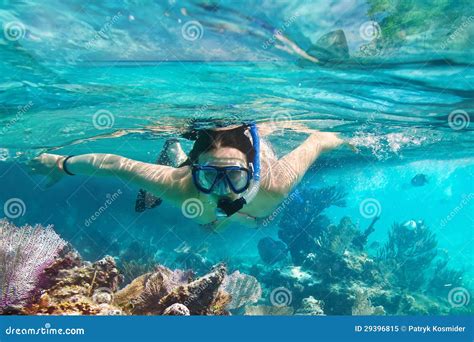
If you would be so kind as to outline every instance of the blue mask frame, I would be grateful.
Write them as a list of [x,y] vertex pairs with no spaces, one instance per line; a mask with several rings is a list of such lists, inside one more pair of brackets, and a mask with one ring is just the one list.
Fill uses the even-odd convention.
[[[198,190],[204,193],[208,194],[212,193],[216,185],[223,179],[235,194],[239,194],[245,192],[249,187],[253,174],[252,170],[244,167],[236,166],[227,166],[221,167],[209,165],[202,165],[196,164],[192,166],[192,173],[193,181]],[[226,171],[242,171],[246,172],[247,176],[246,183],[242,188],[236,188],[235,186],[229,177]],[[199,171],[207,171],[216,171],[216,176],[214,180],[209,188],[205,187],[200,183],[198,175]]]

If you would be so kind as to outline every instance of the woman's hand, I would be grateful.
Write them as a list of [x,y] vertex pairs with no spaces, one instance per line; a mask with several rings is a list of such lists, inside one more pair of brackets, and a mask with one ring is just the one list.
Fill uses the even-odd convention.
[[42,175],[48,177],[48,182],[45,187],[50,187],[55,184],[59,181],[64,177],[65,173],[60,167],[65,157],[64,156],[45,153],[32,160],[29,164],[32,173]]

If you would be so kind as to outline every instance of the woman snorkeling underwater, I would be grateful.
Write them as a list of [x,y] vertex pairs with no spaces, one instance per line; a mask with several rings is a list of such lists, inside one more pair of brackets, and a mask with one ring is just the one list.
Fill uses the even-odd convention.
[[165,145],[160,159],[162,164],[150,164],[111,154],[101,154],[97,153],[69,156],[43,154],[34,160],[32,167],[35,172],[49,176],[54,182],[66,175],[81,175],[118,177],[141,188],[137,201],[137,212],[158,205],[162,199],[181,207],[192,200],[200,202],[200,215],[194,218],[200,224],[217,228],[231,222],[237,222],[251,226],[257,225],[259,220],[269,216],[299,182],[321,153],[339,147],[344,142],[334,133],[311,131],[309,137],[298,147],[280,159],[276,158],[268,144],[261,139],[258,131],[265,126],[252,123],[236,126],[194,130],[186,137],[195,141],[193,147],[187,157],[176,139],[170,139]]

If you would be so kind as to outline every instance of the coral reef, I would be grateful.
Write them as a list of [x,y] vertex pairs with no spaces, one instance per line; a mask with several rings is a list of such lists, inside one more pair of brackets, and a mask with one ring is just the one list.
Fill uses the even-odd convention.
[[118,267],[120,271],[124,276],[124,283],[127,284],[137,277],[145,273],[150,272],[154,269],[157,263],[154,259],[153,255],[153,251],[149,245],[142,244],[137,241],[133,241],[119,254],[118,259]]
[[387,274],[397,279],[390,281],[396,283],[405,288],[412,289],[419,289],[421,285],[425,283],[425,274],[427,270],[419,267],[422,265],[430,265],[437,254],[437,241],[433,233],[421,222],[408,221],[404,224],[394,224],[389,234],[387,242],[380,251],[378,257],[381,267],[390,271]]
[[[321,214],[324,210],[332,205],[341,206],[345,206],[345,193],[335,187],[330,187],[317,190],[306,188],[299,191],[299,195],[285,208],[279,224],[280,229],[278,233],[279,238],[288,245],[289,250],[293,260],[297,264],[301,263],[309,252],[313,252],[316,247],[316,237],[321,234],[321,230],[327,227],[330,223],[328,218]],[[295,220],[295,212],[299,217]]]
[[29,226],[17,227],[5,220],[0,220],[0,313],[5,312],[15,312],[12,308],[26,304],[35,293],[39,278],[46,267],[53,263],[56,256],[66,245],[66,242],[55,233],[51,226],[43,227],[39,225],[33,226]]
[[362,289],[358,289],[355,293],[355,302],[352,308],[352,315],[385,315],[385,311],[383,306],[378,306],[374,307],[371,302],[368,296],[368,293]]
[[227,315],[231,314],[262,315],[427,315],[468,314],[474,311],[473,303],[458,297],[465,293],[454,293],[460,290],[470,294],[464,271],[451,268],[447,252],[439,248],[436,236],[423,221],[410,220],[404,223],[395,223],[388,232],[387,239],[383,244],[367,246],[369,237],[374,231],[379,218],[375,216],[367,229],[362,229],[347,216],[334,223],[323,212],[331,206],[344,206],[344,192],[334,187],[317,190],[311,189],[299,190],[299,195],[283,209],[278,228],[279,241],[269,237],[261,239],[258,247],[260,256],[252,263],[243,257],[229,260],[229,265],[218,263],[213,266],[210,260],[202,255],[206,249],[196,250],[185,244],[175,249],[177,267],[167,267],[155,262],[162,258],[162,252],[141,248],[140,244],[132,243],[114,258],[107,256],[93,263],[84,261],[79,254],[56,235],[51,227],[27,227],[24,231],[4,221],[0,221],[0,260],[2,287],[1,314],[118,315]]
[[[261,294],[260,285],[254,277],[237,272],[227,276],[227,268],[223,263],[213,267],[210,272],[196,279],[193,271],[173,270],[158,264],[153,271],[138,276],[123,288],[119,288],[124,278],[118,269],[114,258],[107,256],[93,263],[83,261],[78,253],[70,247],[64,247],[65,243],[59,243],[63,248],[52,257],[48,254],[48,261],[41,269],[35,268],[34,280],[30,283],[22,282],[17,286],[24,286],[16,293],[31,293],[27,301],[16,301],[14,305],[4,306],[3,314],[80,315],[121,315],[126,314],[153,315],[228,315],[230,310],[258,301]],[[29,247],[38,249],[46,239],[31,239]],[[6,225],[8,232],[19,228]],[[4,232],[3,238],[15,236]],[[23,267],[14,269],[23,271]],[[28,229],[25,236],[30,236]],[[47,234],[55,233],[48,230]],[[18,241],[16,236],[12,241]],[[4,266],[10,266],[6,261]]]
[[[263,287],[264,298],[269,298],[271,288],[284,287],[291,295],[291,307],[298,314],[310,314],[312,305],[316,314],[341,315],[378,315],[389,314],[404,315],[464,313],[472,312],[472,305],[458,306],[452,305],[447,290],[467,285],[463,283],[463,270],[452,270],[448,265],[449,258],[438,250],[436,235],[421,221],[410,220],[402,224],[395,223],[389,232],[387,242],[377,249],[377,253],[368,254],[367,240],[374,231],[379,217],[374,217],[370,225],[364,231],[356,226],[349,217],[343,217],[338,224],[331,223],[323,211],[331,206],[344,206],[344,192],[333,187],[322,189],[306,189],[299,191],[302,195],[285,207],[280,221],[278,234],[281,240],[288,246],[292,259],[292,265],[274,267],[254,265],[247,268],[250,274],[257,276]],[[245,311],[256,312],[254,308]],[[298,219],[293,218],[298,212]]]
[[121,313],[121,308],[112,305],[114,294],[122,280],[115,263],[114,259],[108,256],[94,263],[83,262],[75,251],[70,251],[59,257],[50,267],[46,268],[40,278],[40,293],[34,301],[23,309],[24,314],[62,314],[85,315],[108,315]]
[[454,284],[462,284],[463,280],[464,271],[451,269],[448,265],[449,259],[446,255],[438,255],[437,259],[436,264],[432,273],[433,275],[427,285],[427,290],[431,293],[439,295],[444,295],[447,287],[451,287]]
[[302,300],[302,304],[300,308],[296,311],[295,315],[314,315],[319,316],[324,315],[323,307],[324,305],[323,301],[317,300],[312,296],[305,298]]
[[[171,270],[159,264],[153,272],[144,274],[138,277],[122,289],[118,289],[123,277],[119,274],[114,259],[108,256],[94,263],[83,262],[75,251],[69,251],[57,259],[50,267],[46,268],[41,276],[40,285],[37,296],[27,305],[12,313],[31,314],[88,315],[106,315],[129,314],[152,315],[228,315],[227,307],[231,300],[231,296],[221,286],[226,278],[226,266],[217,264],[211,272],[200,278],[193,279],[194,274],[190,271]],[[245,275],[240,275],[249,282]]]

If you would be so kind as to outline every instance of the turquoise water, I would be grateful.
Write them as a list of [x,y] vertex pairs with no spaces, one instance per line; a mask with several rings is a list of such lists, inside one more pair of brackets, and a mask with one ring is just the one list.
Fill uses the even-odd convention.
[[[472,65],[471,21],[467,25],[468,39],[441,49],[452,27],[442,26],[424,32],[423,45],[416,39],[388,46],[382,53],[367,57],[359,55],[337,62],[313,63],[300,56],[262,47],[271,36],[264,23],[282,24],[282,9],[288,19],[298,5],[264,4],[253,16],[263,21],[252,20],[224,6],[213,14],[195,3],[178,7],[174,3],[155,5],[157,11],[168,12],[154,34],[141,34],[152,17],[132,5],[92,7],[74,11],[73,1],[68,5],[48,6],[42,10],[35,4],[27,3],[1,11],[2,21],[17,19],[27,24],[21,40],[3,40],[0,50],[3,61],[0,65],[1,81],[0,204],[5,204],[12,199],[19,199],[23,205],[19,216],[0,212],[17,224],[50,224],[88,260],[94,261],[108,255],[145,264],[159,263],[176,268],[189,267],[189,258],[180,258],[181,252],[187,245],[209,265],[225,260],[231,267],[251,273],[262,283],[265,295],[278,286],[293,287],[287,278],[271,275],[275,268],[291,274],[301,265],[289,256],[275,265],[264,265],[257,247],[259,240],[268,236],[278,240],[279,219],[258,230],[233,225],[222,231],[215,232],[204,229],[183,216],[181,210],[165,202],[159,207],[140,214],[134,211],[137,188],[120,180],[70,176],[48,189],[43,177],[29,173],[27,162],[42,152],[63,154],[110,153],[153,163],[167,138],[177,136],[195,119],[253,120],[270,123],[290,121],[296,130],[277,130],[268,138],[279,157],[295,148],[306,136],[298,127],[337,132],[357,150],[343,148],[322,156],[305,176],[301,189],[315,189],[336,186],[346,193],[346,207],[331,206],[323,212],[334,225],[347,215],[361,232],[368,227],[373,217],[364,206],[370,199],[380,217],[365,248],[369,256],[376,258],[393,224],[421,220],[437,236],[437,257],[449,259],[450,268],[466,271],[460,280],[440,284],[439,298],[447,299],[451,288],[461,287],[471,294],[473,273],[474,143],[472,116],[474,105],[474,69]],[[335,2],[319,30],[345,28],[351,53],[366,42],[356,37],[359,25],[369,19],[366,15],[371,2],[348,2],[344,15],[337,15]],[[167,20],[185,19],[182,8],[188,8],[203,25],[202,45],[179,39],[181,21],[171,29]],[[308,28],[311,18],[301,13],[285,34],[306,49],[314,39]],[[32,14],[47,10],[53,17],[57,11],[64,11],[57,18],[59,27],[67,18],[72,21],[63,31]],[[90,32],[99,32],[104,14],[116,25],[96,39]],[[91,225],[86,222],[112,197],[112,203]],[[455,7],[445,15],[457,22],[461,20]],[[418,185],[411,182],[420,173],[428,180]],[[395,292],[410,291],[405,285],[393,283]],[[183,148],[189,152],[192,143],[182,139]],[[224,52],[215,51],[228,40],[228,45]],[[391,17],[375,15],[382,24]],[[427,291],[421,288],[412,291],[420,294]],[[332,314],[347,313],[333,308]],[[319,293],[304,292],[318,298]],[[298,4],[303,11],[308,3]],[[221,21],[223,33],[217,30]]]

